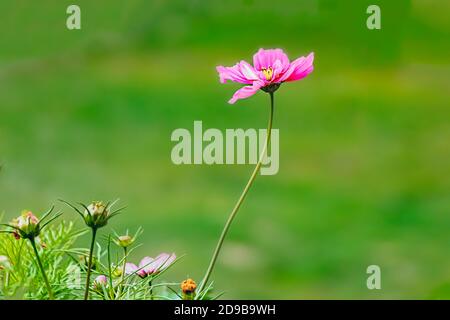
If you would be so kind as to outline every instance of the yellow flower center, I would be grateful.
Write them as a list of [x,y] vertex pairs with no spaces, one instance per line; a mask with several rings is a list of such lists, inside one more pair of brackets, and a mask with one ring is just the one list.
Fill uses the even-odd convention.
[[273,75],[273,70],[270,66],[269,68],[265,69],[267,68],[262,68],[262,71],[267,81],[271,80]]

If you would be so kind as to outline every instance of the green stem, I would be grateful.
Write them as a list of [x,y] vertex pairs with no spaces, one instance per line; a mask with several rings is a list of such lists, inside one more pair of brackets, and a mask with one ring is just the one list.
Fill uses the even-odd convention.
[[236,215],[256,177],[259,171],[266,153],[266,151],[270,142],[272,126],[274,109],[274,97],[273,92],[269,92],[270,96],[270,114],[269,119],[266,139],[264,147],[260,155],[260,157],[240,197],[234,207],[223,229],[220,237],[210,262],[209,266],[203,279],[197,292],[201,293],[205,287],[214,268],[217,259],[230,226]]
[[89,255],[88,266],[86,282],[85,294],[84,295],[84,300],[88,300],[89,299],[89,295],[90,279],[92,266],[93,254],[95,242],[96,234],[97,230],[96,228],[92,228],[92,239],[90,247],[90,251]]
[[34,251],[38,265],[44,280],[45,284],[46,285],[50,301],[54,299],[52,289],[49,282],[44,269],[38,253],[34,238],[29,238],[30,241]]
[[150,291],[150,300],[153,300],[153,289],[152,280],[149,281]]
[[113,286],[112,276],[111,263],[111,255],[110,248],[111,240],[109,235],[108,238],[108,243],[107,252],[108,266],[108,270],[109,288],[109,295],[111,299],[113,299],[115,294]]
[[119,291],[120,295],[123,291],[125,284],[124,285],[125,275],[126,266],[127,252],[127,247],[123,247],[124,253],[123,263],[122,270],[120,285]]

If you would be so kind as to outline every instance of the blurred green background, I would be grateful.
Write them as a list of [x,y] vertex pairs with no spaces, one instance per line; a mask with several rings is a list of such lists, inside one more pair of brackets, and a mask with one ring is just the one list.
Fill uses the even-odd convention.
[[[144,226],[143,245],[132,254],[136,262],[144,255],[154,256],[163,250],[187,255],[166,277],[178,282],[188,276],[201,280],[221,230],[252,169],[251,165],[175,166],[170,159],[172,131],[177,128],[192,128],[194,120],[202,120],[204,128],[265,128],[269,98],[262,92],[231,107],[226,102],[240,85],[219,83],[215,65],[231,65],[242,59],[249,61],[259,48],[282,47],[292,59],[315,51],[315,71],[303,81],[283,85],[276,95],[275,127],[280,129],[280,172],[274,176],[259,176],[231,229],[213,276],[218,291],[226,291],[225,298],[346,298],[450,298],[450,119],[449,2],[432,0],[364,1],[311,0],[265,1],[247,0],[229,1],[59,0],[33,1],[1,0],[0,5],[0,149],[0,208],[9,220],[25,207],[39,214],[60,198],[73,202],[120,198],[127,212],[112,221],[110,228],[120,233]],[[81,7],[82,30],[66,30],[66,7],[73,2]],[[373,263],[382,269],[382,289],[370,291],[366,286],[366,268]],[[366,29],[367,5],[376,3],[381,7],[382,30]],[[59,204],[68,220],[79,218]]]

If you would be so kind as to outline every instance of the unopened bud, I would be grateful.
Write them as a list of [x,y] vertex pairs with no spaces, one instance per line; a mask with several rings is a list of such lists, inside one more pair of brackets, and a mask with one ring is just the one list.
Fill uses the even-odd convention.
[[116,241],[115,241],[117,245],[121,247],[126,248],[133,244],[134,240],[134,238],[128,235],[123,235],[125,236],[119,236]]
[[100,287],[106,286],[107,282],[107,277],[104,275],[98,275],[94,281],[93,286],[94,286],[94,290],[98,290],[102,288]]
[[184,280],[181,284],[181,288],[183,295],[183,299],[186,300],[192,300],[195,294],[195,289],[196,291],[197,286],[196,282],[192,279],[186,279],[188,280]]
[[87,208],[89,210],[85,210],[84,214],[84,218],[87,225],[92,228],[100,228],[106,225],[108,221],[110,212],[107,206],[102,203],[104,202],[97,201],[92,202]]
[[11,225],[17,228],[13,233],[16,238],[35,238],[39,236],[40,230],[39,223],[39,219],[30,211],[24,210],[20,216],[12,221]]

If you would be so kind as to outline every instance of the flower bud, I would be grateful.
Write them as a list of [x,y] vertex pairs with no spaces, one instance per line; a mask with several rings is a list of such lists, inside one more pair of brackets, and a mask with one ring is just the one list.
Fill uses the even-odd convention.
[[113,239],[113,240],[116,245],[125,249],[134,244],[134,243],[138,237],[142,232],[142,228],[140,227],[139,227],[134,235],[128,235],[128,229],[125,235],[118,236],[120,235],[116,234],[115,235]]
[[188,280],[184,280],[181,284],[181,288],[183,295],[183,300],[192,300],[195,295],[195,291],[197,287],[197,286],[196,282],[192,279],[186,279]]
[[134,238],[128,235],[123,235],[125,236],[119,236],[115,242],[117,245],[123,248],[126,248],[133,244],[134,240]]
[[94,290],[100,290],[102,287],[107,285],[107,281],[108,281],[107,277],[104,275],[100,275],[96,277],[93,284]]
[[100,228],[106,225],[109,218],[109,216],[110,212],[107,206],[102,203],[104,202],[96,201],[92,202],[87,208],[84,213],[84,218],[87,225],[92,228]]
[[39,242],[38,238],[43,228],[45,228],[51,222],[57,218],[62,214],[60,213],[55,214],[52,216],[50,216],[54,208],[53,206],[49,211],[44,214],[40,220],[31,211],[27,210],[22,211],[21,215],[13,220],[8,224],[1,224],[7,227],[6,231],[5,229],[0,231],[12,234],[17,240],[22,239],[28,239],[34,244],[35,240]]
[[112,265],[112,276],[116,278],[118,278],[122,276],[122,269],[124,269],[120,266],[118,266]]
[[95,201],[89,205],[87,209],[90,211],[85,213],[85,214],[89,213],[90,215],[95,216],[93,217],[99,216],[104,214],[106,210],[106,206],[100,201]]
[[39,219],[30,211],[24,210],[20,216],[11,222],[11,226],[13,226],[17,229],[14,232],[16,239],[21,238],[35,238],[39,236],[40,230],[39,223]]

